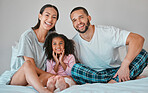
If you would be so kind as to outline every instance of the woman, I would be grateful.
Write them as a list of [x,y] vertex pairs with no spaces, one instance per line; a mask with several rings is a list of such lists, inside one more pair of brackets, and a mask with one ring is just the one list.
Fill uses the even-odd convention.
[[59,15],[57,8],[55,6],[48,4],[47,4],[42,7],[38,16],[38,22],[36,26],[34,27],[33,27],[22,34],[18,44],[17,47],[13,48],[13,53],[11,63],[11,71],[8,72],[10,73],[5,73],[1,76],[3,77],[7,77],[7,79],[5,83],[12,85],[21,85],[25,86],[29,84],[30,85],[32,85],[38,92],[43,93],[50,93],[50,91],[46,88],[44,88],[44,83],[47,82],[48,77],[49,77],[53,74],[48,73],[44,71],[46,66],[45,65],[46,59],[45,52],[43,48],[44,43],[47,35],[51,32],[55,31],[55,25],[58,19]]

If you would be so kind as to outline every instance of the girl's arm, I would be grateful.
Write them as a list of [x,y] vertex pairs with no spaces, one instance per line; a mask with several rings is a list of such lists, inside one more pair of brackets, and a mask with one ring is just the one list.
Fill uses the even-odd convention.
[[38,75],[40,75],[42,73],[46,73],[46,72],[42,70],[37,67],[36,66],[34,59],[29,57],[24,56],[24,60],[26,61],[30,61],[34,66],[36,70]]
[[67,67],[67,66],[62,60],[60,63],[64,70],[65,71]]
[[57,73],[58,72],[58,68],[60,63],[57,57],[57,53],[55,53],[54,50],[52,54],[56,64],[54,67],[54,71]]
[[46,63],[47,68],[47,72],[54,74],[58,74],[54,71],[54,67],[53,60],[47,60],[47,65]]
[[65,52],[65,49],[64,51],[63,49],[62,54],[60,54],[59,59],[60,63],[64,70],[65,71],[67,67],[67,66],[63,61],[64,56]]
[[54,71],[57,73],[58,72],[59,62],[56,62],[56,63],[54,67]]
[[75,59],[74,55],[70,54],[71,55],[68,55],[66,60],[64,61],[67,61],[68,64],[67,65],[63,62],[66,66],[65,70],[64,68],[63,68],[67,74],[67,75],[71,75],[71,70],[73,66],[76,62],[75,63]]

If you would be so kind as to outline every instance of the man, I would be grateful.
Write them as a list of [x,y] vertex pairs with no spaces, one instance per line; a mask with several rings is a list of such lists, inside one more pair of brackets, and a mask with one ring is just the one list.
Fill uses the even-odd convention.
[[[91,17],[88,13],[86,9],[82,7],[76,7],[71,11],[70,15],[73,25],[73,26],[79,33],[74,36],[73,39],[75,41],[76,45],[76,55],[77,59],[83,64],[75,64],[72,69],[72,76],[74,80],[78,83],[82,84],[89,83],[95,83],[99,82],[104,83],[109,83],[122,82],[137,78],[142,72],[145,67],[147,66],[148,60],[148,53],[143,49],[142,49],[144,41],[143,37],[137,34],[123,30],[121,30],[112,26],[105,26],[93,25],[90,23],[91,19]],[[122,62],[121,61],[119,57],[119,53],[118,48],[122,46],[125,46],[128,45],[128,50],[127,54]],[[114,66],[116,65],[114,64],[120,64],[118,65]]]

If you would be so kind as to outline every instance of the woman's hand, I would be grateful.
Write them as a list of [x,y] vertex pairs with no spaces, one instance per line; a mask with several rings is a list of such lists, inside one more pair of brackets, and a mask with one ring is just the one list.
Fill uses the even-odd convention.
[[117,77],[118,75],[119,81],[120,82],[122,82],[130,80],[129,75],[130,73],[129,66],[126,66],[122,65],[117,72],[113,78]]

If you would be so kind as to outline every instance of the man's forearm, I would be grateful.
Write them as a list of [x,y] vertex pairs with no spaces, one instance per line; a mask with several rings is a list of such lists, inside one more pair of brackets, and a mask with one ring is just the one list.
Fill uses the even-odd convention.
[[144,38],[141,36],[137,34],[133,34],[129,43],[128,42],[129,47],[128,45],[128,51],[126,56],[124,60],[123,61],[124,63],[125,61],[128,66],[140,52],[142,50],[144,42]]

